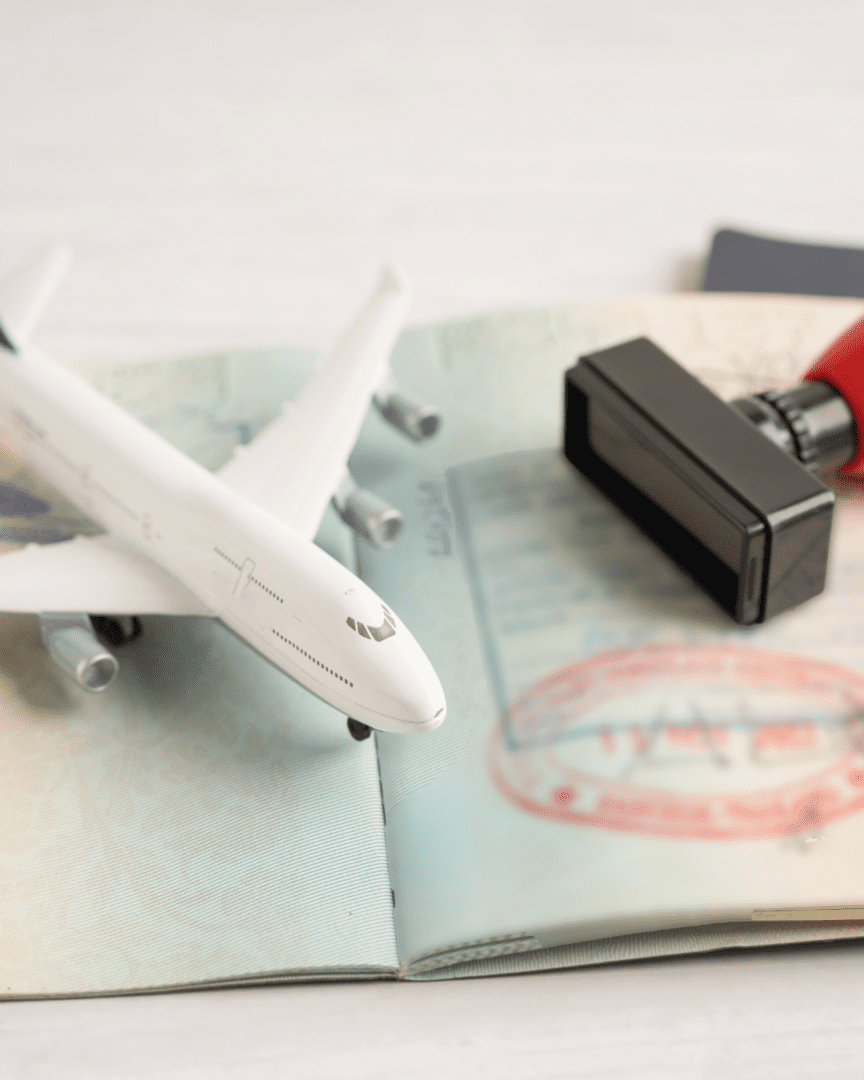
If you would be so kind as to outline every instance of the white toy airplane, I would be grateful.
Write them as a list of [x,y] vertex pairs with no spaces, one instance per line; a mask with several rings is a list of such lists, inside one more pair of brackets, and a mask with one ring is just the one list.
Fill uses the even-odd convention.
[[27,343],[31,328],[70,261],[64,249],[52,249],[28,260],[0,284],[0,418],[40,473],[106,529],[108,534],[18,550],[0,558],[0,611],[39,613],[43,640],[56,663],[87,690],[102,691],[115,676],[119,663],[96,638],[88,612],[111,613],[96,624],[114,632],[114,644],[141,632],[135,616],[146,614],[215,616],[283,671],[345,714],[353,737],[366,738],[371,727],[396,733],[435,729],[445,718],[444,692],[429,659],[405,626],[366,584],[311,542],[331,498],[348,524],[381,547],[392,541],[402,515],[355,485],[345,466],[372,398],[390,422],[417,440],[437,429],[437,413],[394,388],[387,361],[409,305],[409,286],[399,274],[387,271],[366,308],[330,357],[286,411],[214,476],[89,385]]

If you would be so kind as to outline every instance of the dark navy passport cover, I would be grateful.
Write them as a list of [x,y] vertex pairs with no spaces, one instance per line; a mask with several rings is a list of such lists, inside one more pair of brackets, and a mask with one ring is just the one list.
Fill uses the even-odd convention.
[[715,232],[704,274],[702,291],[780,293],[864,298],[864,249],[797,242],[769,238],[726,228]]

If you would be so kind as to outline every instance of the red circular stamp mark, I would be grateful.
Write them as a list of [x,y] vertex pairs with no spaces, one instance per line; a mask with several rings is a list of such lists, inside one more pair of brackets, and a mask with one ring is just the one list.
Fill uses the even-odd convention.
[[535,815],[567,823],[670,837],[721,840],[804,834],[864,808],[864,676],[836,665],[798,656],[729,645],[658,645],[609,652],[572,664],[540,682],[517,699],[490,741],[490,771],[497,788],[514,804]]

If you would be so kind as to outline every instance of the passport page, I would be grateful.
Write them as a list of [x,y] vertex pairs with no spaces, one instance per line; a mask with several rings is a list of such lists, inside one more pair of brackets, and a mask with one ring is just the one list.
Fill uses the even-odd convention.
[[399,953],[408,975],[463,974],[859,932],[864,914],[864,620],[864,506],[859,485],[845,484],[836,520],[827,593],[762,627],[739,628],[567,463],[560,451],[564,371],[580,354],[645,333],[726,397],[790,383],[863,310],[859,302],[680,296],[509,314],[406,334],[393,357],[397,379],[442,407],[443,428],[431,444],[405,448],[372,417],[353,458],[355,474],[407,514],[404,535],[389,553],[360,547],[361,573],[405,618],[436,666],[448,697],[447,723],[421,740],[378,737]]
[[[143,637],[116,651],[122,669],[115,683],[102,695],[87,694],[54,667],[41,643],[36,616],[1,615],[0,637],[0,997],[99,993],[295,978],[393,976],[397,963],[374,739],[358,744],[347,733],[344,716],[308,693],[214,620],[145,617]],[[215,468],[274,416],[309,374],[312,355],[287,349],[148,364],[92,365],[84,370],[97,385],[201,462]],[[36,476],[9,446],[0,463],[0,541],[53,543],[100,530]],[[333,555],[353,564],[353,542],[334,512],[326,516],[317,540]]]

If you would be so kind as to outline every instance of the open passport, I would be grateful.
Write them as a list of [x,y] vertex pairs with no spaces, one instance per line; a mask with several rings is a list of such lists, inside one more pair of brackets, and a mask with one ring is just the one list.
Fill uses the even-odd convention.
[[[355,570],[400,614],[436,666],[449,702],[446,724],[431,734],[352,740],[344,720],[210,619],[144,617],[144,636],[118,652],[122,671],[108,692],[89,696],[53,667],[42,647],[35,617],[0,615],[0,996],[15,997],[109,993],[320,978],[445,978],[516,972],[698,951],[864,935],[864,494],[859,483],[840,482],[827,592],[762,627],[737,627],[567,463],[560,451],[564,370],[581,354],[645,334],[726,398],[790,384],[864,308],[860,301],[691,294],[501,314],[403,333],[392,359],[394,376],[443,410],[437,437],[418,447],[370,413],[350,462],[356,480],[404,511],[405,526],[395,546],[383,552],[355,540],[333,511],[316,541]],[[269,422],[302,385],[317,358],[307,350],[273,349],[150,363],[78,365],[97,386],[197,460],[214,469]],[[0,460],[0,542],[50,543],[99,529],[45,484],[8,445]]]

